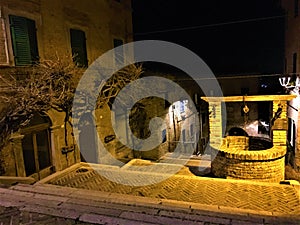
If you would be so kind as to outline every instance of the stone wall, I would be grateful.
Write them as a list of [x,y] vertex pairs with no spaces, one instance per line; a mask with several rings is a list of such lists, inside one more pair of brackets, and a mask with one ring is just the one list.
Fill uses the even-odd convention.
[[209,104],[209,114],[210,140],[210,144],[213,148],[218,149],[219,149],[222,143],[223,132],[222,123],[222,106],[221,102],[215,102],[211,104]]
[[[277,182],[284,180],[285,164],[285,157],[287,148],[286,144],[288,127],[287,122],[287,104],[288,96],[272,96],[268,98],[273,101],[273,110],[271,122],[271,137],[273,140],[273,147],[263,150],[249,150],[249,139],[246,137],[227,137],[222,140],[222,144],[219,148],[213,147],[215,148],[212,159],[213,159],[211,166],[212,172],[216,177],[240,179],[247,179],[259,181]],[[210,129],[211,133],[210,137],[213,141],[219,132],[221,125],[221,121],[219,121],[212,116],[210,116]],[[268,97],[266,96],[259,96],[257,97],[253,96],[252,102],[256,99],[261,100]],[[235,96],[229,99],[232,100],[237,100]],[[210,110],[215,103],[215,102],[210,104]]]
[[284,179],[284,165],[285,158],[284,158],[286,151],[285,147],[276,146],[268,150],[252,151],[247,151],[235,149],[222,149],[218,152],[216,157],[212,163],[212,172],[215,176],[223,178],[244,179],[259,181],[274,182],[278,182]]
[[228,148],[237,148],[241,150],[248,150],[249,148],[249,137],[241,136],[227,136],[227,137],[223,139],[223,145],[224,145]]
[[[294,1],[286,0],[281,0],[282,6],[286,13],[285,40],[285,74],[293,74],[294,68],[293,57],[295,53],[297,54],[296,67],[296,72],[299,76],[300,60],[299,61],[300,54],[299,42],[300,40],[299,30],[300,18],[300,14],[297,16],[295,16],[294,12]],[[296,170],[300,171],[300,140],[299,136],[300,132],[300,128],[299,124],[300,124],[299,101],[299,96],[296,101],[299,103],[294,102],[289,105],[295,106],[296,112],[293,108],[289,109],[295,113],[289,113],[289,117],[294,119],[297,125],[296,126],[297,131],[295,151],[295,160],[294,164]],[[295,91],[299,93],[297,89]]]
[[[48,175],[54,171],[59,171],[65,169],[70,166],[76,163],[80,162],[80,155],[78,147],[72,135],[72,130],[69,124],[67,128],[68,136],[68,146],[65,146],[64,125],[64,113],[54,110],[50,110],[46,113],[51,121],[51,125],[49,129],[50,141],[50,151],[51,167],[46,170],[40,172],[40,176],[43,177]],[[8,143],[0,152],[1,166],[3,169],[1,175],[10,176],[16,176],[25,177],[26,175],[23,155],[22,140],[25,135],[21,135],[22,129],[18,132],[17,132],[12,135]],[[64,153],[62,149],[68,147],[71,151]]]
[[4,147],[0,152],[0,176],[6,175],[9,176],[17,176],[17,171],[16,167],[15,158],[13,152],[13,146],[12,142],[8,142],[10,143]]
[[[21,67],[14,67],[14,59],[9,20],[9,15],[21,16],[35,21],[39,55],[41,60],[45,60],[71,57],[70,29],[78,29],[84,31],[86,36],[86,44],[88,61],[89,65],[101,55],[114,47],[114,39],[119,39],[126,43],[132,41],[131,0],[116,1],[112,0],[93,0],[89,1],[65,0],[64,1],[58,0],[49,1],[45,0],[32,0],[28,1],[16,0],[0,1],[0,70],[1,75],[8,71],[7,67],[10,66],[8,72],[17,76],[15,68]],[[64,113],[60,113],[54,110],[51,110],[47,113],[50,118],[52,123],[49,129],[51,142],[51,162],[53,171],[60,171],[80,161],[80,154],[79,149],[73,139],[71,126],[67,125],[68,135],[68,146],[65,146],[64,134],[65,130],[64,119]],[[18,139],[12,139],[8,145],[0,152],[0,157],[3,161],[4,175],[15,176],[25,176],[24,163],[22,157],[22,138]],[[100,124],[104,126],[104,138],[111,133],[106,126],[104,122]],[[134,53],[129,51],[126,60],[131,61]],[[117,144],[108,143],[110,149],[115,149]],[[128,152],[128,150],[119,152],[124,157]],[[113,65],[115,59],[111,59],[108,65]],[[6,43],[8,52],[6,52]]]
[[4,19],[2,18],[0,18],[0,50],[1,48],[0,55],[0,65],[6,65],[8,63],[7,58],[8,60],[7,56],[8,58],[7,52],[8,54],[7,50],[7,46],[6,37],[5,26]]
[[[0,2],[1,15],[5,24],[4,29],[0,29],[0,56],[1,62],[6,59],[2,57],[3,42],[3,38],[6,34],[9,53],[9,65],[14,66],[14,60],[11,41],[10,27],[8,16],[13,15],[25,17],[34,20],[36,24],[37,34],[37,39],[39,55],[41,59],[52,59],[56,57],[71,56],[70,33],[69,29],[78,29],[84,31],[86,36],[87,52],[89,65],[102,54],[114,47],[113,39],[119,39],[126,43],[132,41],[132,30],[131,1],[127,0],[123,0],[119,2],[112,0],[92,0],[87,2],[72,0],[55,0],[51,1],[43,0],[24,1],[20,0],[8,0]],[[129,52],[127,60],[131,61],[133,52]],[[114,63],[112,58],[111,66]]]

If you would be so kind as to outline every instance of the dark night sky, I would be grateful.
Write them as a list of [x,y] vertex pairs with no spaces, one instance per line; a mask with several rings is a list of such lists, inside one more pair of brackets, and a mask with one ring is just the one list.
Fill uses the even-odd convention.
[[[283,12],[276,3],[276,0],[229,0],[225,1],[219,0],[144,0],[133,0],[133,10],[134,40],[143,40],[150,39],[170,41],[181,45],[188,48],[198,54],[209,66],[215,74],[242,74],[281,73],[283,68],[284,19],[283,17],[223,25],[223,23],[260,18],[283,16]],[[184,30],[168,31],[165,30],[205,25],[207,24],[221,24],[214,26]],[[148,33],[154,31],[166,31],[164,32]]]

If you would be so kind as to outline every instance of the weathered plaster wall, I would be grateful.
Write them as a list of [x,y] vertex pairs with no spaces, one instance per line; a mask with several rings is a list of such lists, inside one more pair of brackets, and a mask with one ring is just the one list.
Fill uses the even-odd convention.
[[[14,67],[14,59],[12,47],[9,19],[9,15],[21,16],[35,21],[36,25],[38,48],[41,60],[69,57],[71,57],[70,29],[79,29],[85,32],[87,48],[87,53],[89,65],[101,55],[107,51],[113,48],[113,38],[120,39],[125,43],[132,41],[131,0],[123,0],[120,2],[112,0],[91,0],[87,1],[67,0],[62,1],[58,0],[49,1],[45,0],[32,0],[28,1],[18,0],[7,0],[5,1],[0,1],[0,65],[10,66]],[[75,148],[67,154],[63,154],[61,150],[65,147],[64,132],[64,114],[52,110],[47,113],[51,120],[52,124],[50,128],[51,142],[51,158],[54,171],[62,170],[75,163],[80,161],[80,154],[78,146],[75,142]],[[20,176],[25,176],[24,167],[24,163],[22,169],[22,146],[20,137],[17,144],[9,143],[1,153],[0,157],[4,159],[3,166],[6,168],[5,175]],[[98,129],[103,131],[106,135],[111,133],[110,128],[106,125],[107,121],[100,123]],[[70,128],[68,124],[68,143],[70,148],[74,144]],[[134,51],[130,48],[125,57],[126,60],[132,61]],[[118,143],[108,143],[110,149],[118,148]],[[127,151],[119,151],[119,157],[126,157]],[[113,58],[107,62],[107,67],[114,64]],[[13,154],[12,145],[19,155]]]
[[282,5],[284,9],[286,12],[287,18],[286,16],[285,37],[285,57],[286,63],[285,61],[286,67],[285,72],[288,73],[293,73],[293,54],[296,53],[298,54],[297,67],[297,72],[299,72],[300,60],[299,62],[300,52],[300,47],[299,42],[300,38],[299,34],[300,30],[299,26],[300,20],[300,15],[296,16],[295,17],[294,10],[294,1],[288,0],[282,0]]
[[[132,41],[132,29],[131,8],[130,1],[126,0],[119,2],[112,0],[102,0],[84,1],[68,0],[64,1],[56,0],[51,1],[43,0],[24,1],[18,0],[9,0],[0,3],[1,15],[6,26],[0,28],[0,48],[4,49],[3,36],[7,35],[9,54],[9,66],[14,64],[11,41],[11,37],[8,16],[9,14],[25,17],[36,21],[38,48],[41,59],[49,59],[54,58],[58,55],[60,57],[71,56],[70,35],[70,29],[79,29],[84,31],[86,35],[87,50],[89,65],[102,54],[113,48],[113,38],[120,39],[125,43]],[[130,49],[127,60],[132,61],[133,53]],[[5,58],[2,51],[0,57],[2,64]],[[115,62],[111,59],[111,65]]]
[[[300,14],[297,16],[295,16],[294,9],[294,1],[286,0],[282,0],[282,6],[286,13],[285,40],[285,73],[290,74],[294,72],[293,70],[296,69],[296,72],[299,76],[300,62],[300,44],[299,46],[300,37],[299,32],[300,34]],[[297,134],[296,138],[295,159],[295,163],[296,169],[300,170],[300,150],[299,148],[300,144],[300,140],[299,136],[300,132],[300,116],[299,111],[297,112],[291,108],[288,110],[290,111],[288,115],[294,120],[296,124]],[[299,97],[289,104],[295,106],[296,110],[299,110]],[[298,55],[295,63],[297,68],[294,68],[293,57],[294,52]],[[299,95],[299,91],[298,92]]]

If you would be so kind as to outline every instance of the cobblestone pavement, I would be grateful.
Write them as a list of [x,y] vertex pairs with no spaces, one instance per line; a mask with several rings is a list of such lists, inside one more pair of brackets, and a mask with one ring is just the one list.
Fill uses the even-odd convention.
[[[137,167],[132,167],[128,166],[124,169],[114,168],[110,166],[99,166],[95,171],[82,163],[65,172],[59,174],[51,177],[45,182],[52,184],[70,187],[131,195],[136,196],[143,196],[152,198],[173,200],[225,207],[231,207],[239,209],[246,209],[258,211],[264,211],[286,215],[296,215],[300,216],[299,189],[300,185],[293,185],[275,184],[230,180],[209,178],[193,176],[185,169],[165,180],[159,183],[146,186],[135,186],[139,179],[153,179],[154,176],[159,176],[158,171],[144,172],[143,178],[140,177],[139,167],[144,170],[143,166]],[[133,177],[133,185],[124,185],[110,181],[96,171],[101,169],[101,174],[106,174],[106,176],[119,176],[121,178]],[[167,170],[169,164],[163,164],[161,169]]]

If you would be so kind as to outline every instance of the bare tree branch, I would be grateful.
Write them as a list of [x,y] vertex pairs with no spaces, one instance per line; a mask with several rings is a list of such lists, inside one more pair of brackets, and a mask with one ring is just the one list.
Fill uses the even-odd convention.
[[[0,80],[1,84],[0,89],[0,149],[6,144],[9,137],[12,133],[27,125],[30,121],[36,112],[45,112],[52,108],[60,112],[65,112],[65,129],[68,123],[72,128],[71,122],[70,122],[73,100],[77,85],[84,71],[83,69],[76,66],[71,59],[67,57],[63,58],[58,57],[54,60],[49,60],[41,61],[39,64],[21,71],[16,70],[9,74],[0,74]],[[143,72],[141,65],[132,64],[115,73],[105,84],[97,100],[96,107],[101,107],[105,104],[109,104],[118,94],[120,90],[132,81],[137,79]],[[66,129],[65,132],[65,145],[68,146],[68,133]],[[20,77],[23,79],[16,79]]]

